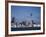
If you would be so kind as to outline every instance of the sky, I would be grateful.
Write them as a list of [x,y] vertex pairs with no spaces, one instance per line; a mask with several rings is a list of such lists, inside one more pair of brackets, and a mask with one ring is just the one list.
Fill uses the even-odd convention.
[[[40,20],[40,11],[41,13],[40,9],[41,11],[40,7],[36,7],[28,6],[11,6],[11,17],[16,17],[14,18],[18,21],[30,20],[34,20],[35,22],[39,22]],[[32,17],[31,15],[32,13]]]

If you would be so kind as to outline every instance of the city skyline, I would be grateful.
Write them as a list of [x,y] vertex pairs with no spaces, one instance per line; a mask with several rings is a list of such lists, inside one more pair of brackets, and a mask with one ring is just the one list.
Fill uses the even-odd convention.
[[[29,20],[34,20],[36,23],[37,21],[40,22],[40,14],[41,10],[40,7],[36,7],[24,6],[11,6],[11,18],[14,17],[16,17],[14,18],[18,21]],[[32,17],[31,15],[32,13]]]

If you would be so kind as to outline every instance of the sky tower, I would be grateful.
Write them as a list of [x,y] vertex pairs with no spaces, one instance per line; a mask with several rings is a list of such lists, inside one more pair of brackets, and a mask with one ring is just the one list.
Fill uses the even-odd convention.
[[30,14],[31,18],[31,24],[33,28],[33,22],[32,15],[33,17],[32,13]]

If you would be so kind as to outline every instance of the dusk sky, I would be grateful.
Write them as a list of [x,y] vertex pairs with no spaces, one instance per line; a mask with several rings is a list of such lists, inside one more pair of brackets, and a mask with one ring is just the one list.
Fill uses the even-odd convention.
[[[29,20],[34,20],[36,23],[38,21],[39,23],[40,19],[40,9],[41,11],[40,7],[36,7],[26,6],[11,6],[11,17],[16,17],[14,18],[18,21]],[[31,15],[32,12],[32,17]]]

